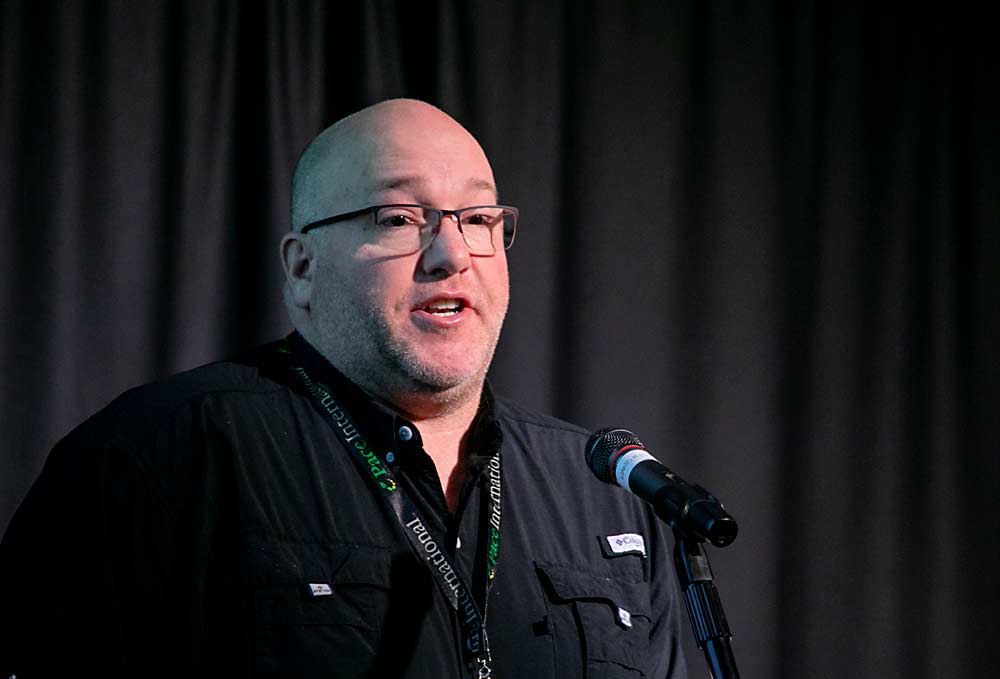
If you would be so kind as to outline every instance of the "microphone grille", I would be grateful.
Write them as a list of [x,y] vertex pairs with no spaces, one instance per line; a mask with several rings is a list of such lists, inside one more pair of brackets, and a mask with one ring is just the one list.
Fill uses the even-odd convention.
[[633,432],[625,429],[609,427],[593,432],[585,448],[585,458],[588,466],[598,479],[607,483],[615,483],[609,462],[612,455],[625,446],[636,446],[640,448],[644,448],[643,444]]

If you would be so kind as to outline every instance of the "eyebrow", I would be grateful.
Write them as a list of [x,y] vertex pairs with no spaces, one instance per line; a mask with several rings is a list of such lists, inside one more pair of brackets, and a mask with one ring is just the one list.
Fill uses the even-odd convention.
[[[413,175],[402,175],[404,176],[388,177],[381,180],[373,186],[373,191],[378,192],[390,190],[413,188],[423,184],[424,180],[421,177]],[[496,200],[499,200],[499,194],[495,185],[491,182],[487,180],[479,178],[472,178],[466,183],[470,189],[488,191],[494,195]]]
[[486,180],[474,178],[469,180],[468,185],[471,188],[478,190],[490,191],[495,196],[498,201],[499,199],[499,193],[497,187],[492,183]]

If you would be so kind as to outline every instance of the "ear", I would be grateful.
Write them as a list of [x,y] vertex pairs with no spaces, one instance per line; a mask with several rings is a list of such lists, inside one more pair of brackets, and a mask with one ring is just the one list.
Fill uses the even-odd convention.
[[315,268],[315,259],[312,244],[308,236],[297,232],[290,232],[283,237],[280,244],[280,252],[282,264],[285,272],[289,300],[295,307],[308,311],[310,307],[311,293]]

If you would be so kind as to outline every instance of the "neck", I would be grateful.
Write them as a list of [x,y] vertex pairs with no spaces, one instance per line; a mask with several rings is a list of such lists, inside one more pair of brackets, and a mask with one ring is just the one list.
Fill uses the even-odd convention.
[[434,463],[449,509],[455,512],[464,479],[460,463],[464,443],[478,410],[485,380],[485,372],[475,381],[439,391],[408,383],[401,377],[398,384],[373,383],[370,371],[351,369],[355,366],[344,363],[323,350],[307,330],[300,328],[299,333],[346,377],[391,408],[413,422],[420,431],[424,449]]
[[463,404],[432,415],[423,414],[405,408],[400,411],[420,429],[424,449],[433,462],[449,509],[452,513],[456,512],[461,490],[465,479],[461,462],[465,444],[473,421],[478,411],[479,401],[482,387],[479,388],[474,399],[464,399]]

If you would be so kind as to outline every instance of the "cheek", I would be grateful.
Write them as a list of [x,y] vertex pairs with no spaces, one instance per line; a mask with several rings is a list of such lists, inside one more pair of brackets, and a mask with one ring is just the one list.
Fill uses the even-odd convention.
[[355,284],[364,295],[365,302],[372,308],[387,312],[394,311],[408,311],[410,304],[409,293],[412,287],[412,267],[403,262],[393,261],[383,261],[376,263],[369,262],[367,266],[358,266],[354,272]]
[[317,267],[314,297],[317,304],[325,309],[329,315],[340,317],[357,307],[366,306],[366,286],[361,282],[360,273],[351,259],[341,259],[333,260],[332,258],[323,262]]
[[498,261],[484,272],[484,282],[494,300],[498,310],[506,309],[509,298],[509,275],[506,260],[505,258]]

